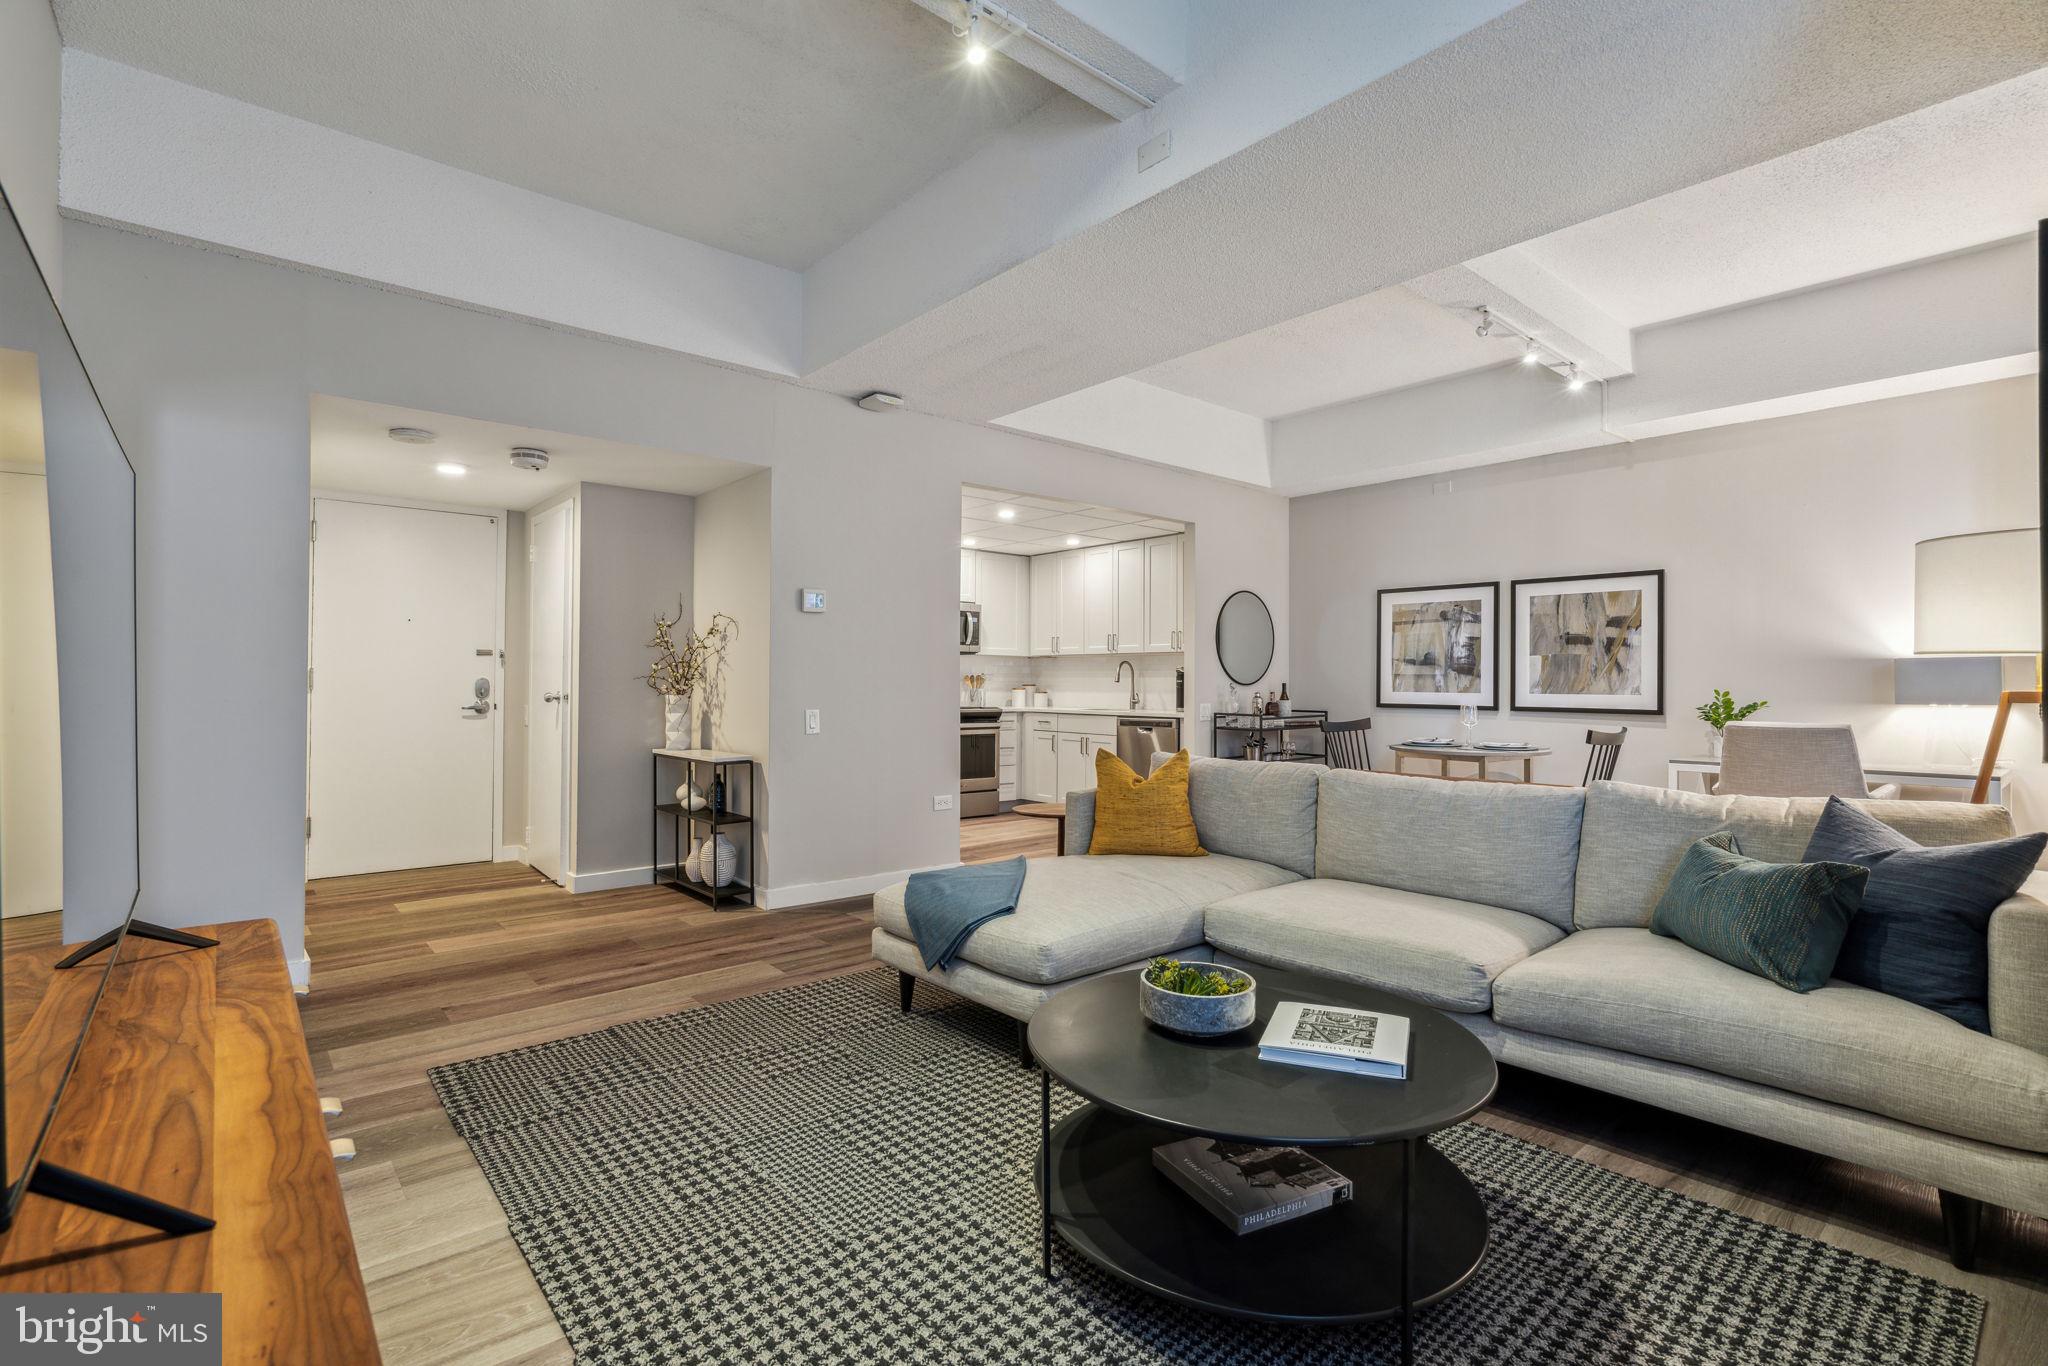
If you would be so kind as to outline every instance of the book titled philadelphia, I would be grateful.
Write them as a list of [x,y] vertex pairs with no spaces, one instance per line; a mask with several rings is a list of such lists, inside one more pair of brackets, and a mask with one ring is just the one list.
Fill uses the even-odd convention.
[[1352,1199],[1353,1182],[1299,1148],[1233,1142],[1196,1136],[1153,1148],[1153,1164],[1238,1236],[1277,1225]]

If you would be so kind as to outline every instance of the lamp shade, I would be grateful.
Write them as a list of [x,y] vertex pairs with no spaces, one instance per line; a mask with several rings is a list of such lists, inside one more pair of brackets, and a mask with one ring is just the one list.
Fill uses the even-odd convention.
[[1915,653],[1922,654],[2022,655],[2042,652],[2041,617],[2040,533],[2036,527],[1944,537],[1918,542],[1915,547]]

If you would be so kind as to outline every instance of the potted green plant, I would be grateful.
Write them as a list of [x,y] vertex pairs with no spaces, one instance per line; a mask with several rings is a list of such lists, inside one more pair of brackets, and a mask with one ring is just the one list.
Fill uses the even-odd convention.
[[1255,979],[1240,970],[1205,962],[1185,962],[1168,958],[1155,958],[1139,973],[1141,1014],[1155,1025],[1174,1033],[1205,1037],[1229,1033],[1249,1026],[1255,1018]]
[[1718,760],[1722,751],[1723,731],[1726,725],[1746,719],[1770,704],[1761,700],[1737,705],[1728,690],[1714,689],[1709,702],[1701,705],[1697,710],[1697,715],[1711,727],[1709,744],[1712,757]]

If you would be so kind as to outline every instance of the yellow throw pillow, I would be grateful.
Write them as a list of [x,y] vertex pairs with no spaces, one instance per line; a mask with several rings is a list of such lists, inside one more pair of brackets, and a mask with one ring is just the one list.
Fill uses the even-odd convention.
[[1143,780],[1110,749],[1096,750],[1096,801],[1090,855],[1137,855],[1204,856],[1208,852],[1200,845],[1189,802],[1190,755],[1184,749]]

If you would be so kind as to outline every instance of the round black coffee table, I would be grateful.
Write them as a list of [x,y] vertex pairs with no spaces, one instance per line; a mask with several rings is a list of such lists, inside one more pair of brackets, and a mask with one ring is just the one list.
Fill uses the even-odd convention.
[[[1412,1359],[1413,1311],[1458,1290],[1478,1269],[1488,1238],[1484,1207],[1470,1181],[1425,1138],[1472,1115],[1491,1098],[1497,1082],[1496,1064],[1479,1039],[1439,1011],[1393,993],[1301,973],[1256,967],[1258,1010],[1252,1027],[1221,1039],[1194,1040],[1160,1031],[1139,1014],[1136,971],[1099,978],[1062,991],[1039,1008],[1029,1024],[1029,1047],[1042,1069],[1040,1178],[1043,1270],[1050,1277],[1053,1233],[1107,1271],[1147,1291],[1178,1302],[1236,1316],[1299,1323],[1346,1323],[1400,1315],[1404,1362]],[[1317,1156],[1355,1183],[1352,1201],[1255,1233],[1236,1236],[1152,1166],[1151,1149],[1189,1134],[1326,1149]],[[1333,1004],[1404,1016],[1410,1021],[1409,1076],[1398,1081],[1259,1060],[1256,1043],[1282,1001]],[[1050,1087],[1054,1079],[1092,1102],[1053,1128]]]

